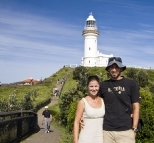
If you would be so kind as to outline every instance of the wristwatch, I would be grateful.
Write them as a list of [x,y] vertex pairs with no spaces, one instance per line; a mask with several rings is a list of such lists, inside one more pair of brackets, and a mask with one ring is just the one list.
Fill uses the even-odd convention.
[[138,131],[138,129],[136,128],[132,128],[132,129],[136,134]]

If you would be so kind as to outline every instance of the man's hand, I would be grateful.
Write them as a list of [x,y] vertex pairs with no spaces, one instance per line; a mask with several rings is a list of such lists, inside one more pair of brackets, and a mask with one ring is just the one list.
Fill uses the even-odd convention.
[[80,119],[80,129],[83,129],[84,128],[83,117]]
[[132,130],[135,136],[136,138],[136,133]]

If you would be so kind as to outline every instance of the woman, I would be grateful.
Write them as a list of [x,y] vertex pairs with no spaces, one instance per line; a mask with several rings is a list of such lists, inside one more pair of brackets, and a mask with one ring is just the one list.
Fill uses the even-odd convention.
[[[98,96],[98,92],[100,87],[100,82],[98,77],[96,76],[89,76],[88,79],[87,83],[88,95],[84,98],[83,98],[78,102],[75,119],[74,122],[74,143],[103,143],[103,132],[102,134],[103,129],[102,127],[103,123],[103,119],[105,112],[105,108],[104,104],[103,99]],[[79,129],[80,119],[83,118],[83,121],[85,125],[83,129],[81,131],[79,136]]]

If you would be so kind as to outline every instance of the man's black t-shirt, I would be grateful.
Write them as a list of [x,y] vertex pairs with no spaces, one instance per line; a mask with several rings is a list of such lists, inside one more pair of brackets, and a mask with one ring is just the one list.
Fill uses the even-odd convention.
[[128,130],[132,128],[132,120],[129,114],[127,113],[126,113],[125,109],[118,100],[112,91],[112,88],[109,82],[111,81],[115,91],[116,91],[124,102],[128,105],[131,110],[132,108],[132,104],[136,102],[139,102],[139,92],[138,87],[135,81],[128,79],[123,77],[121,80],[107,80],[103,82],[101,82],[100,92],[101,96],[104,100],[105,106],[105,114],[104,118],[103,129],[109,131],[121,131]]
[[52,112],[48,110],[44,110],[42,114],[42,116],[43,114],[45,118],[50,118],[51,113]]

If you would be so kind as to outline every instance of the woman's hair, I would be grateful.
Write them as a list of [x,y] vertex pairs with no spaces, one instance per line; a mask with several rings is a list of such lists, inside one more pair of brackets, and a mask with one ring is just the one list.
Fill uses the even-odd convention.
[[100,85],[100,80],[98,76],[94,75],[93,76],[89,76],[87,80],[87,87],[91,81],[96,80]]

